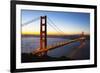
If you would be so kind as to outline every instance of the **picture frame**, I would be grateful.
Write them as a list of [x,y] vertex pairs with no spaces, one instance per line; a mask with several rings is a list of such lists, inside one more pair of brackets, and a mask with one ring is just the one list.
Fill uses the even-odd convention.
[[[53,3],[42,2],[26,1],[11,1],[11,38],[10,36],[11,42],[11,58],[10,65],[11,63],[10,70],[12,72],[21,72],[38,71],[51,70],[68,69],[73,69],[84,68],[97,67],[97,7],[93,5],[87,5],[71,4]],[[28,53],[28,58],[26,54],[23,54],[23,52],[28,52],[29,50],[22,50],[28,47],[28,44],[22,45],[24,44],[23,41],[26,42],[28,41],[23,40],[23,37],[31,37],[32,39],[32,35],[30,32],[30,35],[28,30],[28,29],[27,29],[28,33],[23,30],[27,28],[22,28],[24,25],[24,24],[26,25],[31,22],[32,22],[31,17],[33,14],[33,17],[38,16],[40,15],[40,23],[38,24],[42,27],[38,28],[35,26],[37,25],[33,26],[39,30],[40,31],[39,34],[37,34],[33,35],[36,37],[39,35],[40,41],[39,43],[43,45],[42,43],[46,44],[44,46],[44,47],[50,49],[50,50],[67,44],[78,41],[81,43],[82,42],[86,39],[88,38],[89,42],[89,46],[87,47],[90,47],[87,53],[85,49],[85,54],[81,54],[86,56],[82,56],[81,55],[77,53],[80,56],[76,57],[70,57],[60,56],[60,59],[56,58],[57,59],[53,59],[47,56],[46,57],[44,56],[49,50],[45,49],[40,49],[34,52],[35,51],[30,50],[32,53],[30,56]],[[60,35],[60,32],[64,33],[59,29],[60,31],[58,35],[56,33],[52,34],[50,34],[50,32],[45,33],[50,29],[47,30],[46,28],[48,28],[46,23],[51,24],[47,22],[50,18],[48,18],[47,16],[50,16],[51,14],[51,20],[52,20],[56,22],[57,21],[57,22],[56,26],[52,21],[50,22],[53,23],[54,27],[58,28],[58,26],[60,27],[59,23],[61,23],[60,20],[66,20],[65,21],[63,21],[61,27],[68,25],[66,26],[72,25],[71,24],[67,25],[67,24],[63,25],[64,23],[66,21],[69,19],[75,23],[74,20],[77,22],[78,20],[76,19],[80,19],[80,24],[81,25],[70,26],[74,28],[71,28],[68,30],[68,27],[64,28],[64,27],[63,28],[71,33],[70,36],[68,34],[63,36]],[[59,37],[59,35],[64,38],[66,37],[70,37],[71,41],[69,40],[68,42],[64,42],[55,46],[52,46],[55,48],[49,48],[47,47],[48,42],[46,38],[49,38],[49,36],[55,38]],[[82,27],[81,26],[84,28],[83,31],[80,29],[79,32],[82,32],[82,38],[74,39],[72,35],[73,33],[72,34],[72,29],[75,31],[79,28],[78,26]],[[61,54],[58,53],[60,52],[54,52],[53,55],[54,57],[58,57],[58,56],[63,54],[64,52],[62,51],[63,53]],[[83,38],[84,34],[84,29],[86,30],[85,38]],[[35,55],[31,59],[33,60],[29,60],[31,55]],[[42,26],[44,26],[44,28],[45,32],[41,30],[43,29]],[[45,42],[44,43],[41,39],[43,37]],[[53,17],[53,15],[55,19],[58,19],[58,20],[54,20]],[[29,26],[29,30],[30,28],[31,30],[31,26]],[[32,45],[33,47],[34,45],[31,41]],[[79,33],[73,32],[76,33],[75,35]],[[33,58],[36,56],[36,59]],[[43,25],[41,24],[45,24],[45,26]],[[87,23],[88,23],[90,24],[87,25]],[[58,38],[57,41],[55,42],[58,42]],[[30,15],[30,16],[27,15],[31,14]],[[41,15],[45,15],[43,16],[41,16]],[[66,16],[65,18],[65,15],[68,15]],[[67,16],[69,17],[67,18],[66,18]],[[82,24],[83,23],[84,23],[84,25]],[[85,25],[85,24],[86,22],[86,26]],[[52,30],[51,28],[50,31]],[[67,33],[69,32],[64,32]],[[44,36],[41,35],[43,34]],[[48,52],[51,53],[53,52]],[[76,18],[75,16],[76,14]],[[86,15],[86,19],[85,17]],[[62,18],[60,19],[58,18]],[[29,47],[31,47],[30,45]],[[67,53],[69,53],[68,51]],[[72,19],[73,18],[75,19]],[[85,22],[84,21],[87,21]],[[48,35],[49,34],[51,35]],[[41,45],[40,46],[41,48]],[[72,56],[72,53],[71,54]],[[87,54],[89,55],[86,55]]]

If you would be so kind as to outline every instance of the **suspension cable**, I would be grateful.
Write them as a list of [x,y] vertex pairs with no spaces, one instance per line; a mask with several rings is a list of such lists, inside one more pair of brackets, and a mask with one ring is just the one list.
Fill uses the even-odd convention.
[[22,26],[24,26],[36,21],[40,18],[38,17],[36,18],[31,20],[22,24]]

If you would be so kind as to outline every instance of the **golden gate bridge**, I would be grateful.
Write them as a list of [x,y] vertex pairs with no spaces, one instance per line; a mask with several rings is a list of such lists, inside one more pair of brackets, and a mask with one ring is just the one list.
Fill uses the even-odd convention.
[[[36,48],[36,50],[31,52],[33,53],[31,54],[39,56],[43,56],[47,55],[47,52],[51,50],[56,49],[63,46],[76,42],[80,42],[80,44],[79,48],[83,46],[84,42],[86,39],[85,34],[84,36],[84,32],[83,31],[79,38],[76,38],[68,41],[67,39],[67,41],[63,41],[57,42],[57,43],[53,45],[48,45],[47,47],[47,24],[48,24],[53,28],[61,35],[65,34],[62,30],[57,27],[57,26],[49,17],[45,16],[42,16],[38,17],[34,19],[23,24],[22,23],[22,27],[29,24],[38,20],[40,20],[40,48]],[[48,19],[53,25],[50,24],[47,20]]]

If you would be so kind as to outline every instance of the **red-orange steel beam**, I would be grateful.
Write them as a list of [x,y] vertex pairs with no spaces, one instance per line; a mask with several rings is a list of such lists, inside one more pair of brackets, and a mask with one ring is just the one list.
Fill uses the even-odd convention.
[[[43,50],[47,48],[47,16],[41,16],[40,19],[40,50]],[[44,52],[40,54],[38,55],[40,56],[46,55],[46,52]]]

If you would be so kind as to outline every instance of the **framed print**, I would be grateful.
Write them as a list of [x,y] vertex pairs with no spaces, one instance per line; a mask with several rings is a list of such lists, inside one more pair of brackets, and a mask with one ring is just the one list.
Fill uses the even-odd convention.
[[68,4],[54,3],[37,2],[25,1],[11,1],[11,72],[15,72],[34,71],[51,70],[64,69],[83,68],[96,67],[97,65],[97,38],[97,6],[87,5]]

